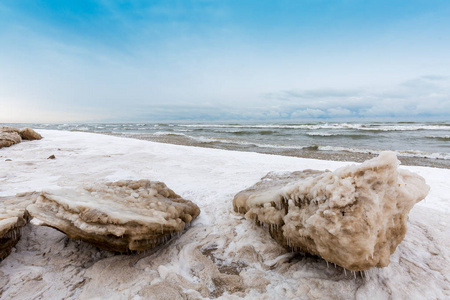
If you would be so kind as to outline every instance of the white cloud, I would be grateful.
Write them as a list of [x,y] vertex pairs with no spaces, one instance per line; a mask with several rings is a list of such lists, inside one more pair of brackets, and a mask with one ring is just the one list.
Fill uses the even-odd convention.
[[338,108],[331,108],[327,110],[328,115],[331,117],[347,117],[352,115],[354,113],[348,109],[340,107],[336,107]]
[[450,117],[450,81],[448,77],[430,75],[405,81],[395,86],[386,87],[375,89],[371,88],[350,90],[325,89],[307,90],[291,90],[265,94],[264,98],[272,103],[278,103],[279,110],[291,113],[290,118],[331,118],[354,117],[442,117]]

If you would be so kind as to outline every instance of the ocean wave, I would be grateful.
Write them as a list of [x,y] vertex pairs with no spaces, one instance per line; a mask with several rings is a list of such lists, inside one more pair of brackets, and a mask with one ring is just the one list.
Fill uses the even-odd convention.
[[178,124],[177,126],[183,127],[206,128],[250,128],[273,129],[301,129],[308,130],[331,129],[347,129],[371,131],[406,131],[429,130],[441,130],[450,131],[450,125],[413,124],[409,123],[395,124],[378,124],[348,123],[325,123],[321,124],[299,124],[295,125],[291,124],[252,124],[254,125],[246,124],[239,125],[219,124]]
[[446,136],[427,136],[424,138],[430,139],[434,139],[442,141],[448,141],[450,140],[450,136],[448,135]]
[[410,131],[427,130],[431,130],[450,131],[450,126],[440,125],[381,125],[379,126],[367,126],[359,128],[359,130],[374,131]]
[[[450,153],[434,153],[426,152],[415,150],[396,150],[392,152],[395,152],[398,156],[424,158],[450,160]],[[372,154],[378,154],[387,150],[371,149],[363,149],[343,147],[331,146],[319,146],[319,151],[340,151],[357,153]]]
[[309,147],[311,146],[299,146],[287,145],[267,144],[263,144],[251,141],[235,140],[223,138],[216,138],[200,136],[194,136],[184,135],[188,138],[200,143],[205,144],[215,144],[219,143],[226,144],[232,144],[242,146],[250,146],[262,148],[269,148],[292,149],[304,149]]
[[256,130],[258,131],[250,130],[238,130],[234,131],[226,132],[235,135],[270,135],[278,133],[277,131],[271,130]]
[[[331,146],[308,145],[304,146],[288,145],[280,145],[274,144],[258,143],[247,141],[239,141],[235,140],[204,137],[203,136],[199,137],[187,136],[187,137],[196,141],[200,143],[209,144],[223,143],[224,144],[233,144],[241,146],[249,146],[261,148],[289,149],[296,150],[323,151],[330,151],[349,152],[367,154],[380,154],[381,152],[387,150],[375,149],[364,149],[347,147]],[[416,150],[397,150],[393,152],[395,152],[398,156],[409,157],[450,160],[450,153],[435,153],[427,152]]]
[[309,132],[311,133],[307,133],[306,135],[311,136],[328,137],[336,136],[337,135],[342,135],[340,134],[334,133],[330,133],[314,132]]
[[191,137],[179,132],[175,132],[167,131],[169,132],[162,131],[158,131],[160,132],[156,132],[151,135],[156,136],[182,136]]
[[376,136],[372,136],[365,134],[354,134],[338,132],[335,133],[331,132],[310,132],[306,133],[307,136],[316,137],[327,137],[346,138],[358,139],[365,138],[371,138]]

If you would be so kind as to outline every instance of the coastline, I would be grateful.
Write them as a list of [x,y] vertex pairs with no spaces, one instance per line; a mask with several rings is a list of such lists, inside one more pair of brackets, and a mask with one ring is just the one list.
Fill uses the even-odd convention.
[[[202,143],[195,141],[191,141],[184,139],[178,139],[175,135],[174,137],[158,136],[149,137],[149,136],[140,137],[139,135],[135,136],[124,136],[119,134],[103,132],[98,134],[102,134],[149,141],[177,145],[200,147],[212,149],[223,149],[227,150],[249,152],[265,154],[269,154],[292,157],[315,159],[327,161],[354,162],[361,162],[375,157],[379,154],[373,153],[362,153],[346,151],[339,151],[335,150],[333,151],[319,150],[315,148],[311,149],[307,148],[303,149],[290,149],[270,147],[251,147],[243,145],[239,146],[224,143],[219,146],[213,143]],[[450,160],[434,158],[419,157],[397,156],[403,166],[419,166],[441,168],[450,169]]]
[[315,122],[309,123],[305,122],[291,123],[274,122],[262,124],[255,122],[229,123],[225,122],[215,123],[191,123],[187,122],[159,123],[101,123],[35,124],[8,124],[18,126],[26,126],[37,129],[95,133],[171,144],[249,152],[338,161],[350,161],[361,162],[373,158],[383,151],[394,151],[403,165],[414,166],[424,166],[450,169],[449,134],[450,125],[448,121],[435,122]]
[[[181,286],[185,294],[195,299],[203,297],[196,288],[201,282],[211,280],[209,268],[217,267],[219,271],[238,273],[249,287],[234,293],[222,290],[217,296],[234,299],[243,298],[281,299],[338,297],[347,298],[351,295],[355,298],[408,298],[420,296],[427,299],[450,297],[450,227],[448,223],[450,217],[449,202],[450,188],[447,182],[450,170],[417,166],[400,166],[423,176],[432,189],[426,199],[415,206],[411,212],[408,233],[391,258],[391,263],[388,268],[370,270],[365,274],[351,274],[340,268],[327,267],[325,261],[312,257],[299,256],[285,251],[261,228],[255,226],[232,211],[232,199],[237,192],[252,185],[270,171],[282,172],[309,169],[332,170],[352,163],[196,147],[190,147],[80,132],[37,130],[43,137],[41,141],[25,142],[0,150],[0,196],[7,196],[22,192],[69,187],[123,179],[146,179],[163,181],[177,193],[199,205],[202,212],[186,233],[153,252],[129,255],[114,255],[86,244],[68,239],[57,230],[29,225],[24,231],[24,236],[12,254],[0,264],[0,278],[5,281],[0,298],[34,298],[40,296],[48,298],[85,299],[96,297],[128,297],[132,295],[144,299],[149,291],[163,293]],[[199,265],[204,267],[204,279],[191,274]],[[55,154],[55,159],[46,159]]]

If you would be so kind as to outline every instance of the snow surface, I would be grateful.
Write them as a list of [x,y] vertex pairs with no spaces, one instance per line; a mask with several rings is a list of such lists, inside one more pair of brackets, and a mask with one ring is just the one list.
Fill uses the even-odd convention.
[[[146,299],[163,295],[183,296],[191,299],[217,297],[228,299],[306,299],[323,298],[346,299],[442,299],[450,297],[450,186],[448,182],[450,170],[424,167],[403,167],[424,177],[431,190],[427,197],[412,209],[405,238],[391,258],[389,267],[353,274],[341,268],[327,265],[324,260],[288,253],[275,242],[266,231],[233,212],[232,199],[236,193],[252,185],[270,171],[283,172],[307,169],[334,170],[349,163],[172,145],[88,133],[38,130],[43,140],[22,143],[0,150],[0,196],[8,196],[23,192],[70,187],[127,179],[145,179],[163,181],[179,195],[196,203],[202,212],[186,233],[154,251],[130,255],[114,255],[85,243],[68,239],[65,235],[51,228],[28,225],[23,231],[23,235],[12,254],[0,263],[0,299],[42,298],[47,299],[88,299],[99,298],[122,299]],[[46,159],[53,154],[57,159]]]

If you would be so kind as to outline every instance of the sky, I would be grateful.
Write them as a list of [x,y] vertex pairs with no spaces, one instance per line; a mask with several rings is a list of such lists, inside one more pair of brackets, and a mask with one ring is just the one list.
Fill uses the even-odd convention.
[[114,1],[6,0],[0,3],[0,123],[35,122],[146,122],[166,120],[315,120],[389,118],[393,120],[450,120],[450,0],[313,0],[271,1],[261,0],[231,1],[210,0],[188,1]]

